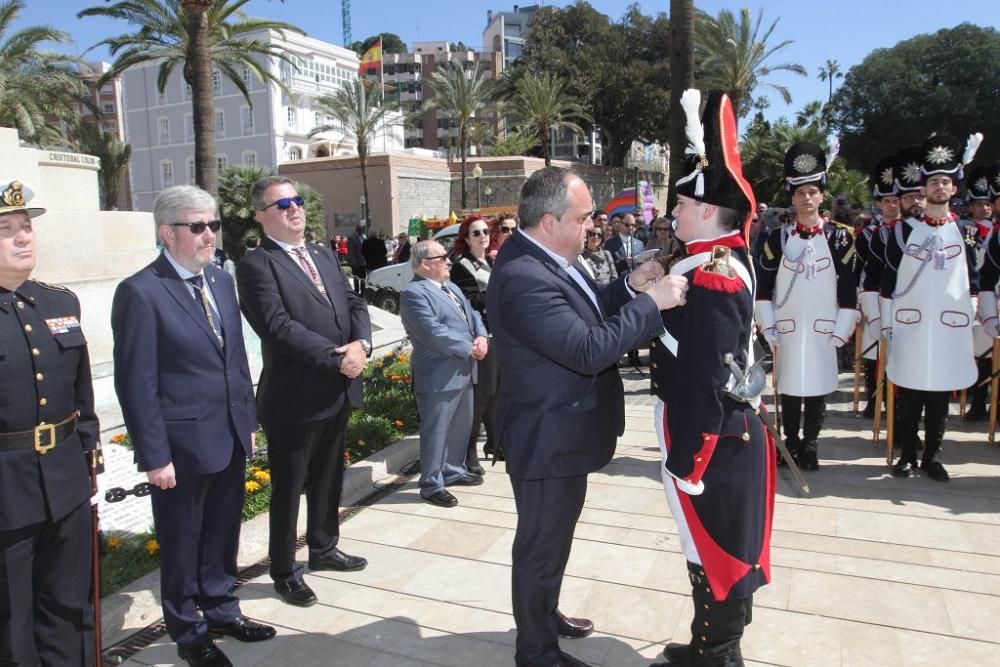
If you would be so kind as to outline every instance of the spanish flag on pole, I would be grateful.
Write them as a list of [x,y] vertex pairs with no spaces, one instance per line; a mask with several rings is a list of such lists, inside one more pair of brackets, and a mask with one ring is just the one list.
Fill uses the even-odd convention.
[[382,46],[382,40],[380,36],[377,42],[363,54],[360,64],[359,71],[362,76],[372,67],[377,67],[379,72],[379,77],[381,80]]

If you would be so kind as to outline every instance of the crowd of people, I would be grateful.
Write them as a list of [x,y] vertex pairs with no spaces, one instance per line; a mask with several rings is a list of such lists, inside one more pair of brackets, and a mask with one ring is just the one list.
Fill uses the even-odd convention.
[[[597,210],[584,178],[568,169],[544,167],[526,179],[517,213],[463,219],[451,250],[436,241],[366,234],[363,226],[327,245],[306,238],[304,200],[286,176],[268,176],[255,184],[250,197],[264,236],[230,273],[217,266],[218,207],[212,195],[190,185],[159,192],[152,211],[162,252],[150,265],[119,283],[112,307],[115,387],[140,471],[146,473],[161,552],[161,596],[165,625],[181,659],[196,667],[232,664],[213,640],[225,634],[247,643],[270,640],[276,629],[246,617],[234,592],[245,465],[259,424],[267,437],[272,486],[268,568],[275,592],[286,604],[307,607],[319,601],[304,577],[306,570],[361,571],[368,561],[338,548],[347,415],[362,402],[362,371],[373,349],[368,309],[359,295],[366,273],[390,261],[409,262],[415,277],[401,292],[400,315],[412,346],[413,388],[421,416],[419,497],[444,509],[460,502],[448,489],[484,483],[477,442],[486,425],[485,455],[505,461],[517,513],[511,572],[517,667],[587,667],[560,648],[559,637],[581,638],[594,632],[594,622],[560,612],[560,587],[591,474],[608,464],[625,424],[624,390],[617,363],[648,345],[661,481],[687,563],[694,615],[690,643],[666,645],[661,666],[742,666],[741,637],[752,619],[753,594],[771,578],[769,550],[778,464],[818,470],[826,397],[837,388],[839,351],[856,335],[874,418],[883,392],[902,451],[892,474],[948,482],[941,451],[952,392],[971,388],[970,420],[986,413],[982,383],[993,375],[989,352],[999,335],[996,289],[1000,276],[1000,235],[992,214],[1000,196],[1000,163],[971,168],[962,220],[955,198],[981,137],[962,142],[942,133],[881,160],[872,175],[874,209],[868,213],[839,194],[826,214],[828,151],[809,142],[792,145],[783,159],[789,209],[758,205],[740,163],[732,105],[726,94],[711,93],[700,118],[688,118],[689,157],[676,181],[677,204],[667,217],[654,210],[647,225],[640,210],[613,217]],[[97,651],[89,595],[93,479],[101,465],[90,367],[78,300],[69,290],[30,279],[35,264],[33,192],[24,182],[0,182],[0,585],[0,664],[89,665]],[[760,337],[769,346],[785,457],[779,457],[762,399]],[[242,334],[241,313],[262,342],[263,369],[255,395]],[[307,564],[296,561],[296,527],[302,493],[307,497]],[[690,90],[684,109],[700,108],[700,92]]]

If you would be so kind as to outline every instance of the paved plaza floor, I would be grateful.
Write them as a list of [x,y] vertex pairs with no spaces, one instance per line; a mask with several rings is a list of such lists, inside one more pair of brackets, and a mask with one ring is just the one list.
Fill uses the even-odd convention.
[[[947,665],[953,667],[1000,665],[1000,448],[985,443],[985,423],[969,428],[952,417],[944,449],[952,481],[943,485],[922,477],[901,481],[888,475],[883,450],[871,447],[870,422],[849,414],[849,403],[833,402],[820,448],[821,469],[808,475],[813,495],[802,498],[786,472],[781,472],[774,521],[772,583],[756,594],[754,615],[742,645],[749,665],[834,666]],[[420,501],[414,479],[356,514],[343,524],[343,549],[369,558],[369,568],[359,573],[318,572],[305,575],[321,601],[307,610],[289,606],[277,599],[265,574],[239,589],[245,614],[278,627],[278,637],[262,644],[241,644],[229,638],[219,644],[236,665],[342,666],[346,667],[513,666],[514,638],[510,585],[510,555],[516,518],[510,484],[500,464],[489,468],[483,486],[455,490],[461,504],[446,510]],[[593,618],[598,632],[582,640],[563,640],[563,649],[594,666],[627,667],[650,665],[667,641],[688,641],[691,615],[690,589],[674,523],[667,512],[658,472],[659,455],[647,382],[631,371],[626,374],[627,426],[612,464],[590,478],[587,501],[577,531],[559,605],[565,614]],[[135,655],[127,665],[176,665],[176,647],[165,638]]]

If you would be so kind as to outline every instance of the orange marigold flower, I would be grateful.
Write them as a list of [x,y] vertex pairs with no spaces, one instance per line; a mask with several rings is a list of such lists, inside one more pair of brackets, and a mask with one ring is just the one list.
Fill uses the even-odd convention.
[[266,483],[270,480],[270,476],[269,472],[259,469],[254,473],[254,478],[261,483]]
[[258,482],[251,480],[245,481],[245,489],[247,493],[253,493],[260,490],[261,486]]
[[112,551],[120,549],[123,545],[123,541],[120,537],[116,536],[111,536],[107,538],[106,543],[107,548]]
[[405,423],[401,420],[396,419],[398,420],[395,420],[394,424],[396,428],[403,428]]
[[151,556],[155,555],[160,549],[160,545],[156,539],[149,539],[145,544],[145,548],[148,554]]
[[127,434],[117,434],[111,438],[111,443],[118,444],[122,442],[127,438]]

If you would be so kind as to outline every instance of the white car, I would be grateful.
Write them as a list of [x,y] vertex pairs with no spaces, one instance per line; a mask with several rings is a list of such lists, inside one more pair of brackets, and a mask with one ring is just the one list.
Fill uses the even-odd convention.
[[[399,264],[392,264],[378,269],[367,274],[366,280],[365,295],[366,302],[390,313],[399,314],[399,294],[406,284],[410,282],[413,276],[411,263],[407,261]],[[458,234],[461,223],[455,223],[444,228],[435,233],[432,238],[440,243],[449,252]]]

